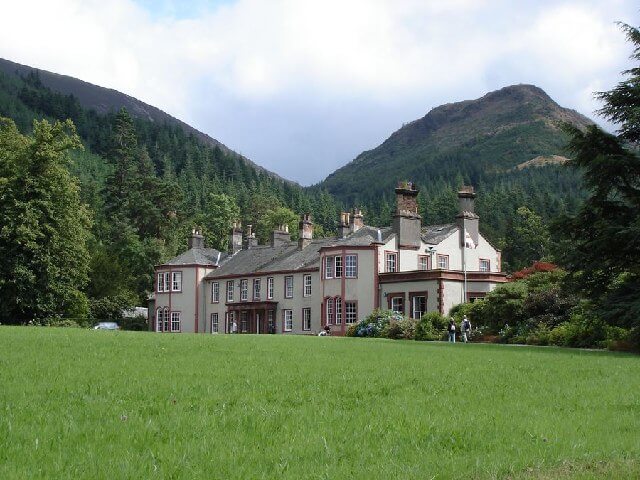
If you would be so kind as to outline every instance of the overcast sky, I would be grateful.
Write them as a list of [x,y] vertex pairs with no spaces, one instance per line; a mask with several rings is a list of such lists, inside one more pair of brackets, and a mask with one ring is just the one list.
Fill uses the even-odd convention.
[[206,133],[272,171],[306,185],[317,182],[364,151],[375,147],[405,123],[420,117],[439,104],[474,98],[512,83],[532,83],[542,88],[559,103],[595,119],[592,92],[611,88],[620,78],[620,71],[629,66],[630,48],[615,21],[638,25],[638,4],[629,0],[516,0],[217,0],[162,1],[144,0],[0,0],[0,57],[119,90],[162,109]]

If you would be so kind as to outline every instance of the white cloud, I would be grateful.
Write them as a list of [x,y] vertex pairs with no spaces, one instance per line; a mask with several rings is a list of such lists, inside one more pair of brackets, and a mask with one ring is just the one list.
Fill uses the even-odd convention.
[[170,112],[281,174],[305,182],[316,181],[366,148],[371,148],[401,125],[439,104],[474,97],[512,83],[537,83],[560,103],[590,114],[596,107],[590,89],[607,89],[616,81],[630,51],[614,20],[633,21],[636,7],[629,1],[536,1],[514,3],[507,0],[404,0],[326,0],[322,2],[294,0],[244,0],[221,4],[207,12],[197,1],[198,16],[171,18],[149,12],[130,0],[0,1],[0,57],[76,77],[122,91]]

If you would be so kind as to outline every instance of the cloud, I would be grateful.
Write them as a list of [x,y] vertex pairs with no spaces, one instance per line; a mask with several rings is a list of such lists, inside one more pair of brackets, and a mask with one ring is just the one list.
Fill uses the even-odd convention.
[[246,0],[216,2],[209,8],[200,0],[189,3],[165,1],[154,11],[155,2],[62,0],[45,2],[23,0],[0,5],[0,56],[123,91],[183,119],[268,168],[303,183],[316,182],[363,150],[375,147],[394,130],[440,104],[475,97],[511,83],[537,83],[560,103],[589,115],[597,107],[591,95],[592,89],[609,89],[618,79],[630,51],[614,20],[633,22],[636,6],[627,1],[526,1],[515,4],[506,0],[396,0],[326,0],[322,2],[293,0]]

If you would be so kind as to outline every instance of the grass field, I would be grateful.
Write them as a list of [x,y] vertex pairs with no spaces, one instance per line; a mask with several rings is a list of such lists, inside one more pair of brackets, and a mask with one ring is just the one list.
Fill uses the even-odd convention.
[[640,478],[640,356],[547,348],[431,343],[324,337],[166,335],[128,332],[84,331],[72,329],[0,327],[0,479],[67,478],[234,478],[401,479],[460,478]]

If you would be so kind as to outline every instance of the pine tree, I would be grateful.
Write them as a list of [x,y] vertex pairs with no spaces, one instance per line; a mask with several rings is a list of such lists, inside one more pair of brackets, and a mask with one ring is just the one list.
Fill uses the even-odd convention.
[[3,306],[0,316],[3,322],[12,323],[50,317],[83,317],[88,313],[88,304],[83,289],[88,280],[89,256],[86,246],[91,222],[88,210],[80,201],[78,182],[69,174],[69,149],[82,148],[72,121],[57,122],[52,125],[46,121],[34,122],[32,136],[26,137],[19,133],[14,123],[7,119],[0,119],[0,233],[0,302]]

